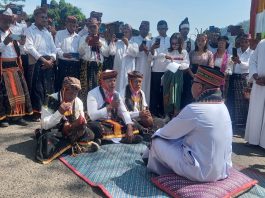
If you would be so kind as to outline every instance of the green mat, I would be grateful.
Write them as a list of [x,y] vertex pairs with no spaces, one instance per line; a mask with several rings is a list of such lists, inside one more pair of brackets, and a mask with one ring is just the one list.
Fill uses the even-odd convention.
[[[168,197],[168,195],[163,192],[151,183],[151,177],[157,176],[147,171],[146,167],[141,159],[141,154],[147,147],[143,144],[132,145],[122,144],[110,144],[106,145],[102,145],[100,150],[94,153],[86,153],[78,155],[74,157],[67,155],[60,158],[60,160],[76,174],[90,185],[94,187],[99,187],[104,193],[108,197],[130,198],[133,197]],[[240,198],[265,197],[265,176],[262,174],[250,169],[244,169],[240,168],[242,172],[250,177],[259,181],[260,183],[247,192],[240,196]]]

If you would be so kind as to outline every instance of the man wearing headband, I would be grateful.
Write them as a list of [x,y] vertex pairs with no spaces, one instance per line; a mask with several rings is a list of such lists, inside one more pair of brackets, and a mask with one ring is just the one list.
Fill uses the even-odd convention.
[[100,85],[89,92],[87,98],[87,112],[91,121],[87,123],[89,127],[95,134],[95,139],[101,139],[119,141],[123,143],[137,143],[141,142],[142,138],[138,135],[139,131],[134,128],[130,115],[125,106],[119,94],[115,89],[116,84],[117,72],[114,70],[107,70],[101,73]]
[[[72,148],[73,154],[79,153],[85,151],[89,151],[93,152],[98,150],[99,146],[95,143],[90,141],[94,139],[94,133],[89,130],[86,126],[87,125],[83,109],[83,103],[77,96],[81,88],[80,81],[73,77],[65,77],[63,81],[62,88],[60,91],[49,96],[47,106],[42,106],[41,119],[41,130],[36,130],[36,137],[38,142],[36,156],[37,160],[45,164],[50,162],[57,157],[68,150]],[[45,144],[44,139],[53,138],[58,142],[52,146],[55,148],[48,153],[44,151],[39,143]],[[42,146],[47,146],[49,149],[49,145],[42,145]],[[51,145],[54,141],[51,141]]]
[[179,31],[184,40],[184,45],[183,49],[186,49],[187,52],[191,52],[190,51],[195,49],[195,42],[190,38],[188,38],[189,31],[190,29],[190,25],[187,17],[180,23],[179,27]]
[[133,71],[129,73],[128,74],[128,84],[126,87],[124,100],[125,98],[125,104],[127,108],[130,113],[131,119],[132,119],[142,135],[148,135],[146,134],[152,135],[153,132],[159,128],[163,127],[164,123],[162,119],[157,118],[153,118],[148,108],[145,97],[145,93],[141,90],[141,87],[144,76],[138,71]]
[[151,148],[146,150],[143,156],[144,161],[147,162],[147,168],[152,171],[160,175],[171,173],[175,173],[194,181],[207,182],[211,182],[223,179],[229,176],[229,169],[232,165],[231,157],[232,151],[232,129],[231,120],[227,109],[222,99],[220,88],[224,80],[224,74],[216,69],[204,66],[199,66],[197,73],[195,75],[192,86],[192,92],[195,102],[188,105],[180,112],[178,116],[174,118],[166,125],[162,128],[156,131],[152,137]]
[[32,114],[32,110],[31,103],[29,95],[28,88],[25,81],[24,76],[21,58],[21,53],[20,48],[25,44],[25,38],[17,38],[13,37],[12,31],[10,30],[10,26],[13,22],[14,17],[10,7],[5,10],[0,11],[0,127],[8,127],[10,122],[21,125],[28,125],[22,118],[22,116]]
[[46,29],[48,17],[47,16],[47,9],[42,7],[34,10],[33,16],[34,16],[35,23],[25,30],[26,42],[25,46],[29,55],[29,63],[28,72],[26,76],[29,89],[31,97],[32,105],[34,113],[33,120],[35,121],[39,121],[40,117],[41,108],[43,104],[46,104],[48,94],[54,93],[54,79],[55,75],[54,70],[54,66],[56,58],[56,47],[52,36],[50,32]]
[[146,95],[146,100],[148,105],[149,104],[150,98],[150,94],[151,74],[151,65],[149,60],[151,59],[151,53],[149,53],[151,48],[151,41],[148,36],[150,29],[150,22],[148,21],[142,21],[139,28],[140,35],[139,36],[135,36],[131,39],[133,43],[137,43],[139,47],[139,52],[136,58],[136,61],[135,70],[140,71],[144,76],[145,77],[143,81],[142,88]]
[[89,34],[84,35],[80,40],[79,45],[79,51],[82,64],[81,65],[81,69],[80,74],[81,72],[80,80],[82,85],[82,89],[80,95],[81,98],[84,102],[85,108],[86,106],[86,99],[88,91],[89,91],[98,86],[99,80],[99,75],[102,70],[103,66],[104,57],[108,57],[109,55],[109,48],[107,43],[105,39],[99,36],[99,21],[95,18],[90,18],[88,21]]
[[78,48],[80,37],[75,31],[76,31],[78,23],[77,18],[74,16],[68,16],[66,19],[66,29],[58,31],[55,37],[55,44],[57,49],[58,59],[58,68],[57,77],[55,85],[56,90],[60,90],[64,77],[69,76],[71,76],[79,79],[80,77],[80,61],[79,57]]

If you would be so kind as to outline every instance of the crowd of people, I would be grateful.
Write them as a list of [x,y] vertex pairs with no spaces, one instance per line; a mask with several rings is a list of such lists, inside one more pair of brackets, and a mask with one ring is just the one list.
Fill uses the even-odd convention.
[[[97,151],[103,140],[124,143],[138,143],[148,136],[152,143],[143,156],[149,169],[159,174],[174,172],[192,180],[205,181],[214,181],[228,177],[228,167],[232,165],[231,159],[232,131],[246,126],[246,139],[249,144],[259,145],[265,148],[264,88],[265,84],[264,47],[264,39],[259,43],[256,50],[250,48],[250,35],[243,32],[237,35],[234,47],[229,41],[228,37],[221,35],[220,29],[214,28],[198,33],[195,42],[188,37],[190,27],[187,17],[180,23],[178,32],[167,36],[168,26],[166,20],[160,20],[157,24],[158,37],[149,38],[150,23],[146,20],[140,23],[138,36],[132,36],[132,28],[128,23],[122,26],[119,34],[113,34],[111,40],[105,39],[99,31],[102,13],[92,11],[83,28],[78,32],[78,19],[74,16],[68,16],[65,20],[65,30],[56,30],[49,26],[47,8],[36,8],[33,13],[34,23],[28,24],[23,19],[21,10],[8,7],[0,12],[0,89],[0,127],[7,127],[12,123],[26,126],[28,121],[41,122],[41,129],[36,131],[38,145],[37,159],[43,163],[48,162],[71,147],[74,154],[85,151]],[[58,142],[48,153],[43,151],[43,146],[50,137]],[[251,87],[253,82],[253,88],[249,102],[247,94]],[[108,57],[114,57],[113,64],[109,64]]]

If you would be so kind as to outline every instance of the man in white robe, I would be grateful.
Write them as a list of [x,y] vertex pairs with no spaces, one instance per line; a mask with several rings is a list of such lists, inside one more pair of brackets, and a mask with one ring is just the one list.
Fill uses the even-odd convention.
[[132,33],[132,28],[129,24],[125,24],[122,29],[122,31],[124,35],[121,39],[111,42],[109,46],[109,54],[111,55],[115,55],[114,62],[114,71],[115,69],[118,73],[117,80],[117,85],[116,87],[117,91],[121,93],[125,88],[127,84],[128,80],[127,72],[128,73],[134,70],[135,70],[135,57],[138,55],[139,51],[139,46],[131,41],[130,40]]
[[144,80],[142,86],[142,90],[145,91],[147,104],[149,104],[150,98],[150,92],[151,72],[151,55],[150,51],[151,47],[151,41],[148,37],[148,35],[150,28],[149,21],[142,21],[140,27],[139,26],[140,35],[135,37],[132,37],[131,41],[138,44],[139,48],[139,53],[136,58],[136,63],[135,70],[141,72],[144,76]]
[[249,69],[249,75],[253,80],[253,85],[251,93],[250,100],[248,116],[247,120],[245,136],[245,140],[250,144],[254,145],[258,145],[265,148],[265,91],[265,55],[264,57],[265,51],[265,39],[263,39],[257,46],[256,50],[254,52],[251,56],[249,64],[250,68]]
[[224,80],[224,75],[219,71],[212,68],[200,66],[193,81],[192,90],[192,94],[196,102],[188,105],[182,110],[178,116],[173,119],[166,125],[162,128],[156,131],[152,138],[151,146],[150,150],[147,149],[143,156],[144,161],[148,160],[147,168],[152,171],[160,175],[171,173],[175,173],[194,181],[208,182],[215,181],[226,178],[229,174],[228,170],[232,165],[231,159],[232,147],[232,129],[231,120],[227,109],[222,100],[220,86]]

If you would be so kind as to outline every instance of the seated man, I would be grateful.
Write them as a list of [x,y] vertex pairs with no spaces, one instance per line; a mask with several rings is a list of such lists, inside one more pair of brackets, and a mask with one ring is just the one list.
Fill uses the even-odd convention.
[[142,84],[143,80],[143,74],[142,74],[138,71],[133,71],[129,73],[128,74],[128,84],[124,92],[125,94],[125,104],[130,114],[131,118],[134,122],[137,127],[143,135],[147,135],[151,134],[159,128],[163,127],[165,122],[161,119],[152,117],[150,112],[145,98],[145,94],[141,89]]
[[208,182],[215,181],[226,178],[229,174],[228,170],[232,165],[231,159],[232,147],[232,131],[231,120],[227,108],[222,100],[222,94],[219,87],[224,83],[224,76],[221,72],[209,67],[200,66],[196,74],[192,84],[192,94],[196,101],[188,105],[182,110],[178,116],[173,119],[166,125],[162,128],[156,131],[152,138],[151,150],[147,149],[143,155],[144,162],[147,162],[147,168],[160,175],[170,173],[175,173],[194,181]]
[[66,151],[72,148],[73,154],[78,153],[85,151],[95,151],[99,149],[99,146],[95,143],[90,141],[94,139],[94,134],[85,126],[87,125],[84,114],[82,101],[77,97],[78,93],[81,89],[80,81],[73,77],[65,77],[63,82],[62,89],[57,93],[52,94],[48,98],[48,107],[42,107],[41,118],[41,129],[36,131],[36,137],[38,142],[36,156],[37,160],[45,164],[50,162],[57,157]]
[[95,134],[96,139],[101,139],[114,140],[113,138],[121,138],[123,139],[116,139],[115,142],[121,140],[122,143],[137,143],[141,142],[142,138],[138,135],[133,135],[139,133],[139,131],[133,128],[133,123],[127,110],[119,94],[115,89],[116,83],[117,72],[113,70],[107,70],[101,73],[100,86],[97,87],[88,92],[87,101],[87,111],[88,115],[91,120],[88,124],[88,126]]

